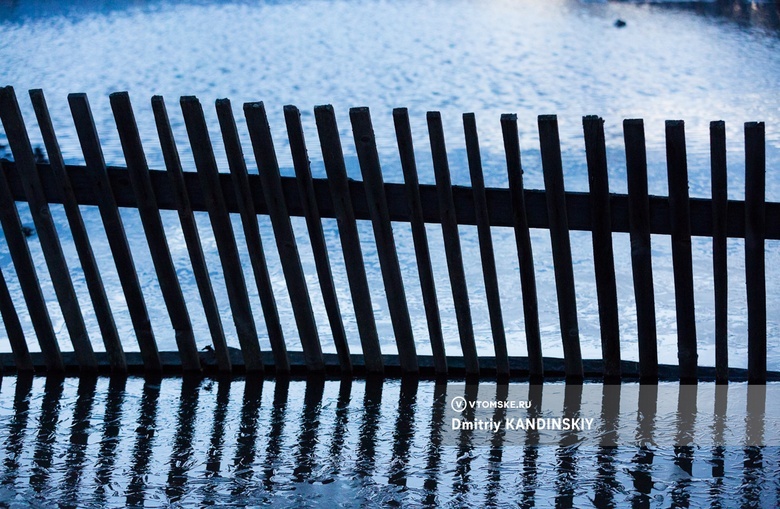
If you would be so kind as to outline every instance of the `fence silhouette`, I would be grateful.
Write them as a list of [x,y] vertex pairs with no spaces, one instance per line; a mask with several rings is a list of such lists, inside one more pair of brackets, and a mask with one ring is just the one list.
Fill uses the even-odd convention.
[[[711,123],[712,199],[689,198],[683,121],[666,121],[666,139],[669,197],[649,196],[643,121],[624,120],[628,195],[609,193],[603,120],[594,116],[583,117],[590,193],[565,192],[556,116],[538,117],[545,190],[524,190],[516,116],[501,116],[509,188],[485,188],[474,115],[463,115],[471,187],[452,186],[440,113],[429,112],[427,118],[436,185],[419,185],[408,113],[402,108],[392,112],[405,184],[384,183],[368,108],[351,108],[350,118],[363,181],[348,180],[335,114],[329,105],[314,110],[327,179],[312,178],[298,108],[286,106],[284,112],[296,177],[281,177],[263,103],[246,103],[243,108],[259,173],[248,172],[229,100],[215,102],[230,173],[219,173],[201,104],[195,97],[181,97],[181,106],[197,172],[183,171],[162,97],[151,98],[166,171],[149,170],[128,93],[112,93],[110,99],[127,168],[107,167],[86,95],[72,93],[68,98],[86,166],[65,166],[42,91],[29,92],[50,162],[37,163],[13,88],[0,89],[0,117],[15,161],[0,160],[0,220],[42,353],[31,353],[4,278],[0,277],[0,309],[13,354],[0,354],[4,366],[22,371],[34,369],[157,373],[165,370],[274,373],[338,371],[342,373],[527,376],[533,379],[562,375],[572,382],[594,375],[612,381],[632,376],[648,382],[671,377],[686,383],[709,377],[721,382],[739,377],[758,384],[780,376],[767,371],[767,335],[764,240],[780,238],[780,203],[765,203],[765,146],[764,123],[745,123],[745,201],[727,200],[725,124]],[[528,357],[508,356],[490,227],[512,227],[516,237]],[[592,231],[603,359],[583,361],[580,346],[569,230]],[[118,207],[138,209],[179,351],[159,352]],[[651,233],[671,236],[677,324],[679,366],[659,366],[650,243]],[[715,292],[716,367],[698,367],[693,292],[691,236],[712,237]],[[550,230],[564,359],[543,358],[530,227]],[[116,290],[103,284],[78,205],[98,206],[141,352],[124,352],[107,295]],[[748,370],[728,368],[726,238],[744,238],[748,320]],[[213,344],[213,352],[199,352],[160,216],[160,209],[177,210]],[[476,225],[495,356],[479,357],[476,346],[457,225]],[[624,362],[620,356],[619,319],[611,233],[629,232],[636,305],[639,362]],[[410,223],[433,356],[418,356],[391,221]],[[382,355],[357,228],[357,220],[371,220],[398,353]],[[446,356],[426,229],[426,223],[440,223],[463,356]],[[107,352],[94,352],[49,208],[50,203],[63,204]],[[50,276],[73,346],[73,353],[60,351],[14,201],[28,201]],[[287,351],[258,226],[257,214],[269,215],[300,340],[301,351]],[[363,354],[349,349],[320,219],[336,218]],[[290,216],[304,216],[337,355],[323,354]],[[228,348],[193,212],[207,211],[218,249],[240,350]],[[270,339],[271,352],[261,352],[230,214],[239,213]]]

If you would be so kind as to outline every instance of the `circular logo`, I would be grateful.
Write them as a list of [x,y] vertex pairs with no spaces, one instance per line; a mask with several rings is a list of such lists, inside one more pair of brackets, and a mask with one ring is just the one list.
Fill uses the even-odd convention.
[[466,408],[467,404],[465,398],[461,396],[456,396],[451,402],[451,407],[454,411],[459,413],[463,412]]

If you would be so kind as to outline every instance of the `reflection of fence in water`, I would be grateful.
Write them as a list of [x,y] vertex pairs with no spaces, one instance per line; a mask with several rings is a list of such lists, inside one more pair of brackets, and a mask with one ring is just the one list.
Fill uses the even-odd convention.
[[[478,444],[471,433],[459,432],[447,437],[446,407],[453,395],[453,386],[410,378],[388,383],[377,379],[329,381],[316,377],[306,381],[221,378],[216,381],[191,378],[72,378],[19,376],[5,379],[0,391],[5,402],[0,433],[3,442],[0,490],[14,490],[32,500],[57,500],[75,507],[133,505],[162,501],[202,505],[244,497],[267,502],[304,504],[326,499],[349,506],[371,501],[437,506],[446,503],[485,503],[489,506],[515,502],[524,507],[554,498],[558,506],[653,507],[663,496],[664,504],[701,506],[772,506],[778,503],[780,456],[774,424],[763,420],[762,398],[748,399],[755,408],[747,408],[739,387],[705,385],[704,391],[715,392],[706,405],[696,401],[696,392],[681,389],[675,401],[663,401],[656,385],[603,385],[593,394],[571,385],[560,404],[561,415],[576,416],[597,407],[598,431],[565,433],[555,445],[540,444],[532,431],[513,444],[504,433],[496,433],[489,444]],[[746,435],[714,446],[701,442],[673,447],[632,445],[635,441],[651,443],[668,438],[659,435],[670,420],[681,444],[696,427],[727,436],[722,420],[731,412],[750,412],[756,419]],[[507,397],[507,385],[454,386],[458,395]],[[613,447],[600,446],[584,437],[608,434],[624,428],[637,438]],[[540,404],[549,385],[524,386],[529,400]],[[738,445],[754,439],[763,433],[767,447]],[[494,409],[497,419],[504,410]]]
[[[76,367],[86,373],[102,369],[120,373],[134,368],[151,374],[170,369],[262,372],[266,364],[280,374],[295,370],[315,372],[326,370],[405,373],[529,375],[532,379],[555,373],[575,382],[587,375],[613,380],[630,375],[648,382],[670,376],[693,382],[701,376],[728,380],[726,238],[745,238],[748,327],[748,370],[730,373],[757,383],[766,381],[767,332],[764,239],[780,239],[780,203],[765,203],[764,124],[745,124],[746,201],[727,201],[724,123],[711,123],[713,200],[688,198],[684,125],[680,120],[666,122],[669,198],[648,196],[643,121],[624,121],[628,185],[628,195],[609,194],[603,121],[593,116],[583,119],[591,193],[565,193],[556,117],[538,117],[545,191],[524,190],[516,119],[511,114],[501,117],[510,188],[485,190],[474,115],[463,115],[472,188],[452,187],[440,114],[428,113],[428,126],[437,185],[418,184],[408,116],[404,109],[393,112],[405,184],[384,184],[368,109],[351,109],[350,116],[363,182],[348,180],[335,115],[331,107],[314,108],[327,179],[312,179],[298,109],[289,106],[285,112],[296,178],[281,178],[263,104],[248,103],[243,106],[260,175],[249,175],[229,101],[217,101],[217,114],[231,174],[219,174],[202,107],[195,97],[182,98],[181,105],[197,172],[183,172],[162,98],[151,101],[168,172],[149,170],[127,93],[113,94],[110,100],[128,168],[106,168],[87,97],[76,93],[68,97],[87,166],[65,168],[42,92],[30,92],[50,163],[38,165],[12,88],[0,92],[0,114],[16,162],[3,162],[0,183],[0,218],[42,354],[31,354],[4,279],[0,279],[0,309],[13,351],[2,362],[24,371],[39,366],[54,372]],[[508,357],[490,226],[514,227],[517,242],[528,358]],[[600,362],[584,362],[581,358],[569,229],[592,231],[602,350]],[[175,336],[179,352],[159,352],[118,207],[137,207]],[[680,367],[658,366],[650,234],[671,235]],[[564,357],[562,362],[543,358],[529,227],[550,230]],[[691,235],[712,237],[715,290],[716,369],[698,367],[691,252]],[[141,354],[125,353],[100,275],[78,205],[98,205]],[[177,209],[214,347],[212,355],[197,351],[192,327],[158,210]],[[477,226],[495,356],[478,358],[458,230],[463,223]],[[612,232],[630,232],[638,331],[639,363],[621,362],[618,308],[612,247]],[[433,357],[417,355],[391,221],[410,222]],[[382,356],[356,221],[371,220],[398,351],[398,356]],[[446,357],[425,224],[440,222],[463,357]],[[64,204],[107,353],[94,353],[48,204]],[[61,353],[13,200],[28,201],[74,353]],[[350,355],[322,232],[321,217],[336,217],[363,355]],[[258,230],[257,214],[269,214],[303,352],[288,352]],[[209,212],[241,352],[228,349],[192,211]],[[323,355],[300,257],[289,217],[305,216],[337,355]],[[261,352],[229,213],[240,213],[272,352]]]

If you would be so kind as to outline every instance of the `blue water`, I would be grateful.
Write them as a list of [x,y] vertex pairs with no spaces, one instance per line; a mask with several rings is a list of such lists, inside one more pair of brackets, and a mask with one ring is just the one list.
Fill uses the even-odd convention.
[[[499,114],[518,113],[526,187],[543,188],[535,115],[553,113],[559,116],[567,190],[588,190],[580,116],[595,113],[605,118],[612,191],[626,192],[621,120],[636,117],[645,118],[651,193],[665,195],[664,119],[686,119],[691,196],[709,195],[708,125],[711,120],[727,121],[730,199],[744,196],[742,122],[760,120],[767,122],[767,200],[780,201],[780,180],[773,169],[780,165],[780,110],[780,37],[772,22],[772,5],[734,5],[728,16],[716,14],[713,4],[681,5],[586,2],[574,0],[526,1],[319,1],[75,2],[42,0],[0,3],[0,83],[15,86],[35,145],[41,143],[25,90],[44,88],[67,163],[83,163],[65,97],[70,92],[88,92],[108,163],[124,165],[107,97],[110,92],[127,89],[132,97],[150,167],[163,168],[149,103],[152,94],[165,95],[186,170],[194,170],[177,101],[180,95],[198,95],[204,104],[221,171],[227,169],[212,103],[217,97],[232,98],[250,167],[254,166],[240,107],[245,100],[265,100],[283,173],[292,174],[281,106],[292,102],[302,109],[314,176],[324,176],[311,109],[319,103],[335,105],[350,174],[359,177],[347,114],[349,106],[370,106],[386,181],[402,181],[390,111],[395,107],[409,107],[422,183],[434,182],[424,120],[426,110],[442,111],[454,184],[469,184],[460,116],[465,111],[476,112],[488,186],[507,186]],[[526,354],[516,253],[511,230],[495,228],[494,235],[505,324],[511,355]],[[601,355],[590,235],[573,231],[576,288],[583,356],[593,358]],[[653,246],[660,361],[675,365],[677,344],[670,241],[654,235]],[[175,342],[136,212],[122,211],[160,348],[175,349]],[[545,356],[562,356],[548,232],[532,231]],[[694,238],[693,248],[700,364],[714,364],[714,330],[710,243]],[[742,241],[729,242],[729,340],[732,366],[746,366],[746,314]],[[614,235],[623,359],[637,359],[635,312],[628,235]],[[105,283],[111,289],[111,304],[127,350],[136,349],[134,334],[96,209],[82,208]],[[162,214],[200,348],[211,342],[175,212]],[[409,227],[396,223],[395,232],[419,352],[430,352]],[[395,346],[370,224],[362,223],[360,231],[383,351],[393,353]],[[769,368],[780,370],[780,252],[777,242],[767,242]],[[429,233],[448,353],[458,354],[460,349],[439,228],[431,225]],[[261,229],[289,348],[297,350],[296,329],[268,219],[261,217]],[[351,348],[360,351],[335,221],[325,220],[326,235]],[[479,352],[489,356],[493,351],[480,265],[466,266]],[[197,217],[229,343],[238,347],[208,217]],[[303,222],[293,221],[325,351],[334,351]],[[98,330],[62,208],[52,207],[89,329]],[[36,238],[29,242],[63,351],[72,349]],[[0,236],[0,263],[34,350],[34,335],[4,239]],[[259,301],[250,270],[245,270],[263,348],[268,348]],[[479,259],[475,228],[460,228],[466,259]],[[25,222],[32,223],[26,206],[18,205]],[[91,339],[97,351],[104,347],[96,332]],[[618,17],[628,24],[622,29],[612,25]],[[241,251],[244,268],[250,268],[246,251]],[[241,230],[236,217],[235,231],[241,246]],[[8,342],[0,338],[0,349],[9,350]]]
[[[678,403],[676,384],[661,384],[654,399],[653,386],[587,386],[547,405],[551,416],[569,415],[595,418],[594,429],[567,433],[553,444],[536,442],[531,431],[517,440],[498,434],[486,445],[464,432],[452,432],[446,408],[453,397],[463,395],[463,385],[438,385],[432,382],[213,380],[174,379],[3,378],[0,392],[0,507],[50,507],[55,500],[62,507],[203,507],[207,505],[293,507],[612,507],[659,508],[678,507],[769,508],[780,505],[780,423],[769,393],[758,402],[760,418],[746,434],[762,434],[762,445],[743,445],[744,434],[715,443],[719,418],[746,416],[745,387],[735,384],[717,393],[713,384],[701,384],[693,406]],[[615,447],[601,447],[594,438],[611,430],[623,432]],[[697,439],[675,447],[666,433],[685,435],[690,427]],[[549,383],[532,400],[546,401],[563,386]],[[480,384],[478,397],[486,399],[497,392],[495,384]],[[528,384],[512,384],[509,390],[530,395]]]

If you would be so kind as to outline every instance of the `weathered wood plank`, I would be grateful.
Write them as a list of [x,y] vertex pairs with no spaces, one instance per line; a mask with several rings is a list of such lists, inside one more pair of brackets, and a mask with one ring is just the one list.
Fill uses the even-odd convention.
[[[589,194],[581,192],[565,192],[569,230],[591,231],[592,225]],[[492,226],[513,227],[514,222],[509,189],[486,188],[488,212]],[[713,229],[712,199],[690,198],[691,235],[711,238]],[[67,169],[78,201],[82,205],[97,205],[99,200],[86,167],[68,165]],[[542,190],[524,190],[528,227],[544,229],[549,227],[546,206],[546,193]],[[649,230],[651,234],[671,234],[668,196],[649,196]],[[411,215],[406,198],[406,184],[384,183],[391,221],[409,222]],[[125,168],[109,167],[107,171],[117,204],[121,207],[137,207]],[[456,217],[459,225],[476,225],[472,191],[469,187],[452,186]],[[177,210],[167,171],[151,170],[150,175],[160,210]],[[610,204],[613,232],[629,233],[629,195],[610,194]],[[436,185],[420,184],[419,188],[423,217],[426,223],[441,223]],[[728,200],[727,238],[745,238],[744,200]],[[327,179],[313,179],[314,193],[322,218],[335,218],[335,213]],[[195,172],[184,172],[185,185],[194,211],[207,211],[203,189]],[[304,216],[296,180],[292,177],[282,177],[282,185],[290,216]],[[348,186],[356,219],[370,220],[362,181],[349,181]],[[63,198],[48,164],[37,164],[48,203],[62,203]],[[766,206],[765,240],[780,240],[780,203],[768,202]],[[24,192],[12,161],[0,160],[0,164],[6,171],[13,198],[18,201],[25,201]],[[239,213],[238,206],[232,188],[232,180],[230,174],[219,174],[218,179],[224,191],[223,196],[228,213]],[[257,214],[268,214],[258,175],[248,175]]]
[[620,368],[621,353],[620,348],[619,320],[612,235],[608,173],[603,119],[596,116],[585,116],[583,120],[583,125],[589,180],[592,220],[592,236],[594,267],[600,320],[602,356],[604,363],[604,374],[605,382],[619,380],[621,375]]
[[248,183],[246,164],[230,104],[226,98],[216,102],[216,107],[229,167],[233,180],[233,188],[238,202],[242,225],[255,280],[276,365],[281,373],[288,371],[289,361],[287,355],[287,350],[272,284],[268,269],[256,212]]
[[110,101],[127,167],[136,198],[139,213],[164,301],[175,333],[175,338],[185,371],[201,371],[198,352],[188,311],[172,259],[161,217],[148,173],[148,167],[129,97],[126,91],[110,94]]
[[469,298],[464,268],[459,234],[446,149],[440,112],[428,112],[427,119],[433,162],[445,251],[462,351],[466,364],[466,371],[468,375],[479,375],[479,363],[476,349]]
[[0,313],[13,354],[13,361],[15,366],[18,371],[32,371],[34,368],[23,330],[15,307],[4,276],[0,269]]
[[419,183],[408,112],[406,109],[393,109],[393,115],[399,152],[405,184],[406,194],[410,214],[409,218],[412,234],[421,289],[436,373],[442,375],[447,373],[448,369],[440,315],[425,224],[419,189]]
[[564,357],[567,364],[567,379],[577,381],[582,379],[582,362],[579,339],[575,290],[568,220],[566,212],[564,182],[557,119],[554,115],[543,115],[538,117],[541,154],[547,201],[550,234],[559,310],[559,315],[563,346]]
[[107,172],[102,150],[86,94],[69,94],[68,100],[87,167],[97,194],[97,202],[106,234],[123,291],[146,369],[151,372],[160,372],[161,364],[157,346],[125,231],[113,193]]
[[471,184],[473,191],[483,276],[497,366],[498,377],[507,377],[509,373],[507,343],[502,313],[496,265],[486,199],[483,173],[475,115],[471,112],[463,115],[464,130]]
[[13,88],[9,86],[0,88],[0,116],[23,186],[30,211],[55,293],[81,370],[86,373],[96,371],[96,364],[94,354],[78,300],[55,226],[38,175],[32,148]]
[[640,368],[640,377],[643,382],[654,383],[658,378],[657,336],[652,269],[650,215],[648,202],[646,149],[643,123],[642,119],[630,119],[623,122],[626,157],[628,193],[628,213],[630,229],[632,269],[637,315],[637,327]]
[[270,129],[264,107],[262,103],[245,103],[244,111],[263,189],[286,282],[296,323],[298,327],[302,348],[310,371],[315,372],[324,370],[321,345],[310,297],[292,225],[282,190],[280,173]]
[[126,373],[127,367],[123,348],[101,276],[74,191],[67,172],[42,90],[31,90],[30,95],[52,170],[62,196],[63,205],[90,296],[95,314],[106,351],[108,353],[113,372],[117,374]]
[[315,116],[325,168],[328,176],[327,180],[332,197],[332,204],[338,225],[345,265],[364,356],[366,360],[366,368],[369,373],[383,373],[382,357],[360,243],[339,134],[335,116],[332,105],[315,107]]
[[416,349],[404,286],[384,190],[384,184],[370,114],[368,108],[352,108],[350,114],[354,139],[366,193],[366,198],[369,208],[386,295],[402,370],[406,373],[418,373]]
[[544,372],[540,332],[537,294],[533,259],[533,255],[528,222],[525,197],[528,192],[524,191],[517,119],[515,114],[503,114],[501,118],[501,122],[507,166],[509,193],[518,257],[523,302],[524,322],[529,363],[529,373],[532,380],[537,381],[543,378]]
[[204,255],[197,225],[186,189],[182,167],[163,98],[155,95],[151,101],[164,161],[170,177],[170,183],[188,251],[196,282],[214,347],[216,359],[220,372],[230,372],[232,368],[223,326]]
[[748,315],[748,381],[752,384],[762,384],[766,382],[767,346],[766,282],[765,277],[765,179],[766,168],[765,145],[765,123],[749,122],[744,125],[745,141],[745,259]]
[[687,160],[683,121],[666,121],[666,146],[671,222],[672,257],[674,273],[678,345],[678,356],[680,367],[680,381],[685,384],[697,382],[697,343],[695,313],[689,207]]
[[[224,275],[228,297],[245,366],[248,372],[260,372],[264,370],[260,346],[236,243],[223,192],[223,184],[229,186],[227,179],[220,179],[208,131],[200,102],[194,97],[182,97],[180,102],[202,193],[215,237]],[[192,200],[192,187],[188,187],[188,194]]]
[[728,380],[728,282],[727,231],[728,209],[727,186],[727,162],[725,124],[722,120],[710,123],[710,145],[713,228],[712,236],[714,296],[716,365],[716,382],[725,384]]
[[338,356],[341,370],[344,374],[352,373],[352,368],[348,344],[331,269],[327,246],[325,239],[311,173],[308,155],[303,132],[299,110],[293,106],[285,106],[284,112],[290,146],[296,178],[302,212],[305,217],[319,282],[325,307]]

